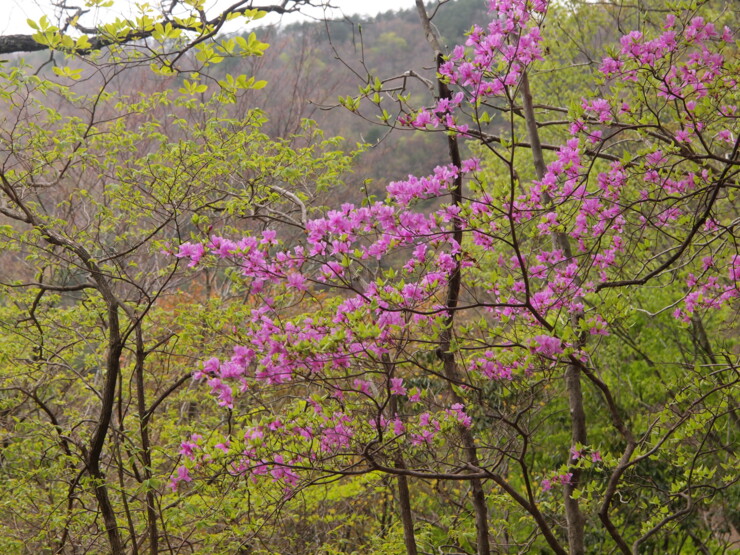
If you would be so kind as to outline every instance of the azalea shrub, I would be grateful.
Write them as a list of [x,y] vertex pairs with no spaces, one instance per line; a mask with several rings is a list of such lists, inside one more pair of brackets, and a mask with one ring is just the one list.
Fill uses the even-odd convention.
[[548,103],[549,21],[555,17],[618,16],[616,6],[580,6],[572,12],[542,0],[489,0],[490,22],[473,26],[466,42],[437,57],[438,97],[424,107],[411,105],[411,97],[379,80],[341,101],[351,110],[378,109],[380,124],[418,133],[434,133],[449,144],[451,157],[431,174],[388,183],[386,199],[333,206],[305,221],[303,237],[286,239],[270,228],[243,237],[215,235],[182,243],[173,253],[196,271],[216,266],[250,293],[249,315],[231,322],[232,352],[205,352],[193,377],[228,414],[228,427],[198,430],[182,442],[181,461],[169,482],[175,494],[219,485],[241,491],[272,486],[274,504],[286,507],[323,483],[387,475],[411,491],[405,536],[407,552],[449,545],[482,553],[519,546],[562,553],[726,548],[737,542],[736,390],[738,362],[736,320],[740,258],[737,240],[737,178],[740,167],[737,116],[738,55],[732,16],[710,2],[645,12],[640,28],[604,45],[587,70],[574,69],[581,88],[568,107]]

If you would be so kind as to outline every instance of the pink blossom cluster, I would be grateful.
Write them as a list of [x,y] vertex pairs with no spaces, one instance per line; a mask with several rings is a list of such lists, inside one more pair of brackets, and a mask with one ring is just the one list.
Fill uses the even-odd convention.
[[[695,17],[683,25],[672,13],[666,17],[663,33],[656,38],[648,39],[639,31],[633,31],[621,39],[622,47],[619,56],[604,58],[601,70],[607,77],[639,81],[641,71],[646,71],[646,75],[651,76],[653,71],[658,70],[665,71],[657,90],[659,95],[669,99],[686,100],[688,106],[691,98],[700,99],[707,95],[712,83],[723,74],[725,60],[723,55],[710,47],[712,43],[731,44],[734,36],[727,26],[720,33],[713,23],[705,21],[702,17]],[[692,47],[684,63],[674,63],[673,53],[683,44]],[[680,137],[681,142],[688,139],[688,132],[682,131]]]
[[440,423],[438,419],[434,419],[429,412],[424,412],[418,416],[418,424],[419,432],[410,434],[412,446],[431,445],[434,439],[441,429]]
[[582,459],[587,455],[590,455],[591,462],[595,463],[602,462],[602,457],[600,451],[596,450],[592,450],[585,448],[580,448],[573,446],[570,450],[571,459],[575,461]]
[[168,485],[173,492],[177,490],[181,482],[187,483],[192,481],[192,478],[187,467],[183,465],[177,467],[175,475],[171,476],[170,481]]
[[504,379],[509,380],[513,379],[514,373],[518,366],[518,361],[514,363],[506,363],[501,360],[499,356],[491,350],[487,350],[482,357],[477,357],[472,360],[472,368],[480,372],[488,378],[496,380]]
[[[485,29],[475,24],[465,44],[471,49],[471,57],[466,56],[465,49],[461,46],[456,47],[449,59],[440,69],[440,73],[453,84],[458,84],[469,91],[474,101],[485,97],[501,95],[506,87],[516,85],[524,68],[533,61],[542,59],[540,30],[535,19],[546,12],[547,4],[544,0],[532,3],[522,0],[490,0],[489,10],[496,15]],[[501,61],[506,62],[503,69],[495,70]]]
[[549,491],[555,483],[560,485],[571,484],[573,473],[568,472],[557,475],[552,476],[548,478],[543,479],[540,484],[543,491]]
[[740,296],[738,285],[740,281],[740,256],[735,255],[730,258],[729,271],[729,278],[731,283],[727,284],[716,271],[716,266],[713,256],[708,256],[701,259],[703,271],[701,276],[697,276],[693,273],[689,273],[686,281],[686,285],[689,291],[685,296],[681,305],[674,310],[673,316],[686,323],[690,322],[692,317],[697,311],[711,309],[717,310],[723,307],[729,300]]
[[473,422],[471,417],[465,412],[464,407],[461,403],[456,403],[451,406],[451,408],[446,410],[447,415],[458,422],[460,426],[466,428],[470,428]]
[[[731,36],[697,17],[682,27],[669,16],[663,34],[652,40],[635,31],[622,39],[620,54],[604,60],[602,70],[609,78],[643,80],[664,96],[677,100],[682,119],[673,144],[670,134],[662,147],[644,149],[630,159],[610,159],[594,171],[594,149],[610,146],[611,132],[626,132],[622,125],[632,117],[629,103],[618,97],[583,99],[567,140],[551,154],[544,177],[502,199],[490,193],[471,193],[465,202],[423,210],[418,201],[443,198],[461,178],[471,178],[481,169],[477,159],[435,168],[431,175],[392,182],[387,187],[387,200],[366,206],[345,204],[305,223],[305,239],[290,248],[284,247],[272,229],[237,241],[215,235],[202,244],[185,242],[174,255],[196,268],[205,258],[235,265],[261,301],[238,326],[239,344],[228,359],[208,358],[193,377],[206,382],[219,405],[234,409],[242,393],[301,379],[323,395],[305,401],[314,411],[289,424],[276,418],[246,429],[242,445],[228,439],[215,448],[238,459],[231,466],[234,475],[266,476],[291,488],[298,483],[301,467],[352,452],[367,438],[391,435],[391,444],[407,437],[415,447],[429,447],[450,427],[470,429],[474,422],[460,402],[442,410],[432,409],[429,392],[410,384],[418,367],[406,360],[393,365],[388,360],[398,352],[431,351],[454,308],[445,306],[445,294],[452,276],[469,277],[471,305],[486,315],[486,334],[469,333],[475,354],[456,353],[470,380],[519,380],[585,352],[560,329],[573,313],[584,314],[583,333],[606,336],[610,327],[597,302],[586,310],[584,298],[599,291],[599,285],[633,276],[635,246],[629,238],[665,241],[667,237],[686,235],[685,219],[695,217],[694,195],[718,176],[686,158],[681,148],[701,139],[705,126],[696,103],[707,95],[726,62],[713,46]],[[463,133],[468,129],[456,123],[455,112],[517,84],[526,66],[541,57],[538,21],[547,8],[544,1],[494,0],[489,3],[496,16],[486,28],[475,26],[465,46],[456,47],[440,71],[451,83],[465,89],[406,120],[416,128],[441,127]],[[740,256],[733,256],[721,272],[712,256],[690,261],[702,271],[689,274],[686,294],[673,316],[687,322],[698,309],[718,308],[739,294]],[[366,283],[356,279],[356,270],[391,259],[395,270]],[[202,449],[199,436],[181,443],[180,454],[192,461]],[[544,247],[538,236],[563,237],[573,242],[573,250]],[[543,490],[572,481],[572,473],[562,473],[542,480]],[[712,127],[714,139],[725,146],[734,140],[733,129]],[[308,303],[305,315],[293,315],[284,308],[298,297]],[[574,461],[590,454],[593,463],[602,460],[599,452],[572,448]],[[183,465],[172,478],[171,487],[191,478]],[[708,218],[703,233],[714,234],[721,226]],[[337,292],[330,299],[313,297],[318,289]],[[681,46],[690,54],[673,62],[672,55]],[[495,337],[491,345],[480,348],[480,337]],[[724,106],[719,114],[735,114],[735,106]],[[388,402],[404,409],[378,410]],[[524,332],[512,330],[514,320]],[[344,409],[350,401],[356,412]],[[341,410],[328,409],[334,402]]]
[[[449,83],[463,88],[473,103],[481,99],[503,95],[506,89],[517,85],[526,66],[542,58],[540,29],[537,22],[547,11],[547,2],[543,0],[532,2],[525,0],[489,0],[489,9],[494,16],[486,28],[474,25],[465,44],[456,46],[447,59],[439,68],[439,72]],[[441,98],[434,107],[422,109],[402,121],[417,128],[440,127],[466,135],[469,129],[468,124],[458,124],[455,113],[462,104],[466,95],[459,91],[451,99]]]

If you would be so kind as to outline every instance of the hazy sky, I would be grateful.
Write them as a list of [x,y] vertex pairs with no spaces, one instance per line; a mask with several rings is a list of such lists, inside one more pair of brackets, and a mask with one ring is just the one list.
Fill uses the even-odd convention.
[[[30,33],[31,29],[26,25],[26,18],[38,19],[44,14],[54,14],[50,0],[0,0],[6,9],[5,15],[0,22],[0,34],[19,34]],[[414,0],[331,0],[332,5],[338,6],[347,16],[356,14],[371,15],[384,11],[410,8],[414,6]],[[116,0],[116,13],[126,13],[129,7],[133,7],[135,0]],[[212,6],[216,4],[229,5],[233,4],[234,0],[209,0],[206,4]],[[296,20],[295,15],[283,19],[284,23]],[[314,11],[315,17],[321,17],[322,11]],[[341,15],[339,11],[335,11],[332,16],[337,17]],[[105,21],[105,14],[101,12],[100,19]],[[149,3],[156,5],[157,0],[149,0]],[[273,2],[263,0],[263,5]],[[81,0],[70,4],[82,4]],[[138,0],[142,3],[147,0]],[[280,0],[272,0],[276,3]]]

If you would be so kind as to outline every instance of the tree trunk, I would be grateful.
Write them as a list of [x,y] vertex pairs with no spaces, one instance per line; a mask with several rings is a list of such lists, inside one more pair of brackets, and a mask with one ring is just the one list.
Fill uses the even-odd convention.
[[[455,402],[465,404],[454,389],[454,384],[461,383],[454,353],[450,351],[454,316],[453,310],[458,306],[461,289],[461,267],[460,254],[456,254],[455,267],[449,279],[445,306],[451,310],[446,320],[444,330],[440,335],[438,353],[443,363],[444,373],[449,383],[450,394]],[[490,555],[490,547],[487,505],[482,480],[474,477],[471,481],[473,496],[472,501],[476,517],[477,543],[477,554],[482,555]],[[416,5],[427,40],[434,50],[438,70],[444,61],[441,45],[424,6],[423,0],[416,0]],[[480,466],[474,439],[469,429],[460,425],[459,430],[461,435],[467,464],[476,468]],[[462,163],[457,138],[453,133],[447,136],[450,159],[454,166],[461,169]],[[458,206],[462,205],[462,177],[459,173],[451,190],[451,200],[453,205]],[[451,90],[443,80],[438,79],[438,98],[452,100]],[[459,222],[455,218],[452,225],[453,238],[459,245],[463,244],[463,231]]]
[[[578,444],[584,445],[587,443],[586,422],[581,386],[580,369],[575,363],[569,363],[565,372],[565,383],[571,419],[571,446]],[[577,499],[571,497],[579,485],[580,471],[572,465],[568,470],[572,475],[570,482],[564,486],[564,498],[570,555],[584,555],[584,532],[585,522]],[[521,88],[523,106],[536,174],[540,181],[545,177],[546,169],[534,111],[532,94],[529,85],[527,72],[522,75]],[[567,235],[561,232],[553,232],[552,237],[553,246],[562,251],[566,259],[571,259],[572,253]],[[580,311],[570,315],[571,324],[576,332],[583,315]],[[543,192],[543,200],[546,205],[551,203],[550,196]],[[571,466],[575,459],[570,458]]]
[[[136,328],[136,357],[135,374],[137,393],[137,406],[139,417],[144,479],[147,481],[151,480],[151,469],[152,463],[150,441],[148,427],[150,416],[146,409],[144,376],[145,352],[140,320]],[[154,493],[150,485],[147,485],[146,492],[147,534],[149,538],[149,552],[153,555],[157,555],[158,547],[157,513],[156,513]]]
[[[403,474],[398,474],[396,478],[398,489],[400,515],[404,532],[404,542],[406,547],[407,555],[418,555],[417,546],[415,540],[414,524],[410,499],[410,493],[407,476]],[[383,354],[382,357],[384,365],[388,374],[388,380],[392,377],[395,367],[388,354]],[[391,395],[388,407],[389,418],[394,418],[397,412],[397,398]],[[403,458],[400,453],[395,460],[395,466],[399,469],[404,469],[406,468]]]
[[[410,493],[408,485],[408,477],[402,474],[397,476],[397,480],[400,508],[400,513],[404,531],[404,541],[406,548],[407,555],[417,555],[418,553],[415,538],[414,524],[413,519],[410,500]],[[406,468],[401,458],[396,460],[396,467],[400,469]]]
[[108,302],[108,333],[109,341],[106,368],[106,374],[101,409],[97,426],[93,435],[87,461],[88,470],[95,482],[95,493],[108,535],[111,552],[115,555],[124,553],[123,544],[120,534],[114,510],[109,497],[104,474],[100,467],[100,459],[105,440],[111,423],[115,397],[116,385],[120,371],[120,358],[123,346],[121,337],[117,303],[106,298]]

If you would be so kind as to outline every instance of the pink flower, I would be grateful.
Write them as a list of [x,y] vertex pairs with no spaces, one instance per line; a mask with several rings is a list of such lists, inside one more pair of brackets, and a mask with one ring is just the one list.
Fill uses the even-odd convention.
[[462,404],[456,403],[451,406],[451,409],[447,409],[446,413],[457,420],[458,424],[465,428],[470,428],[472,425],[472,418],[464,412],[464,408]]
[[220,362],[218,358],[212,357],[203,363],[203,370],[198,372],[198,370],[193,373],[193,379],[197,381],[205,377],[210,377],[215,376],[218,372],[220,368]]
[[177,467],[177,475],[172,476],[168,485],[172,490],[173,492],[176,491],[180,482],[191,482],[192,478],[190,477],[188,469],[184,466]]
[[263,237],[259,244],[267,245],[268,244],[272,245],[276,245],[277,241],[276,237],[277,235],[276,231],[272,230],[265,230],[262,234]]
[[403,385],[403,378],[391,378],[391,385],[390,390],[391,394],[396,395],[403,396],[407,394],[407,391]]
[[178,478],[180,481],[191,482],[192,480],[189,474],[187,467],[183,466],[181,466],[177,468]]
[[602,131],[600,130],[595,130],[589,134],[589,141],[593,144],[595,144],[599,142],[602,138]]
[[354,379],[354,385],[357,390],[367,395],[370,395],[371,389],[371,382],[358,379]]
[[195,443],[186,441],[181,443],[181,447],[179,453],[188,458],[193,459],[194,457],[194,450],[198,448],[198,445]]
[[536,344],[534,347],[534,352],[550,357],[563,352],[561,341],[557,338],[546,335],[539,335],[534,337]]
[[621,69],[623,65],[622,61],[614,58],[608,57],[610,58],[603,58],[602,63],[600,70],[603,73],[608,76],[618,73]]
[[224,258],[230,255],[237,249],[237,245],[232,241],[213,235],[210,242],[209,248],[219,256]]
[[539,230],[543,233],[550,233],[551,229],[558,226],[557,216],[558,216],[556,212],[550,212],[542,217],[542,222],[537,226]]
[[220,406],[224,406],[228,408],[233,408],[233,393],[231,387],[225,384],[219,378],[215,378],[208,380],[208,384],[211,388],[211,393],[215,395],[218,394],[219,399],[218,403]]
[[264,437],[264,432],[259,428],[251,428],[246,431],[244,435],[244,439],[248,442],[261,439]]
[[175,257],[180,258],[190,258],[191,261],[188,265],[188,267],[193,267],[197,265],[205,252],[204,246],[200,243],[194,244],[187,242],[180,245],[179,252],[175,254]]
[[732,264],[729,270],[729,278],[734,281],[740,281],[740,255],[733,255],[731,260]]
[[412,126],[419,128],[424,128],[428,124],[432,123],[432,117],[430,113],[425,110],[421,110],[416,117],[412,122]]
[[301,273],[294,272],[289,274],[287,280],[287,286],[295,289],[302,290],[306,290],[306,279]]
[[476,158],[472,158],[463,161],[461,170],[465,173],[469,173],[473,172],[480,171],[480,159]]
[[228,453],[230,449],[230,440],[226,440],[225,442],[216,444],[215,448],[219,449],[225,453]]
[[733,145],[734,142],[731,131],[726,129],[719,131],[716,135],[718,139]]

